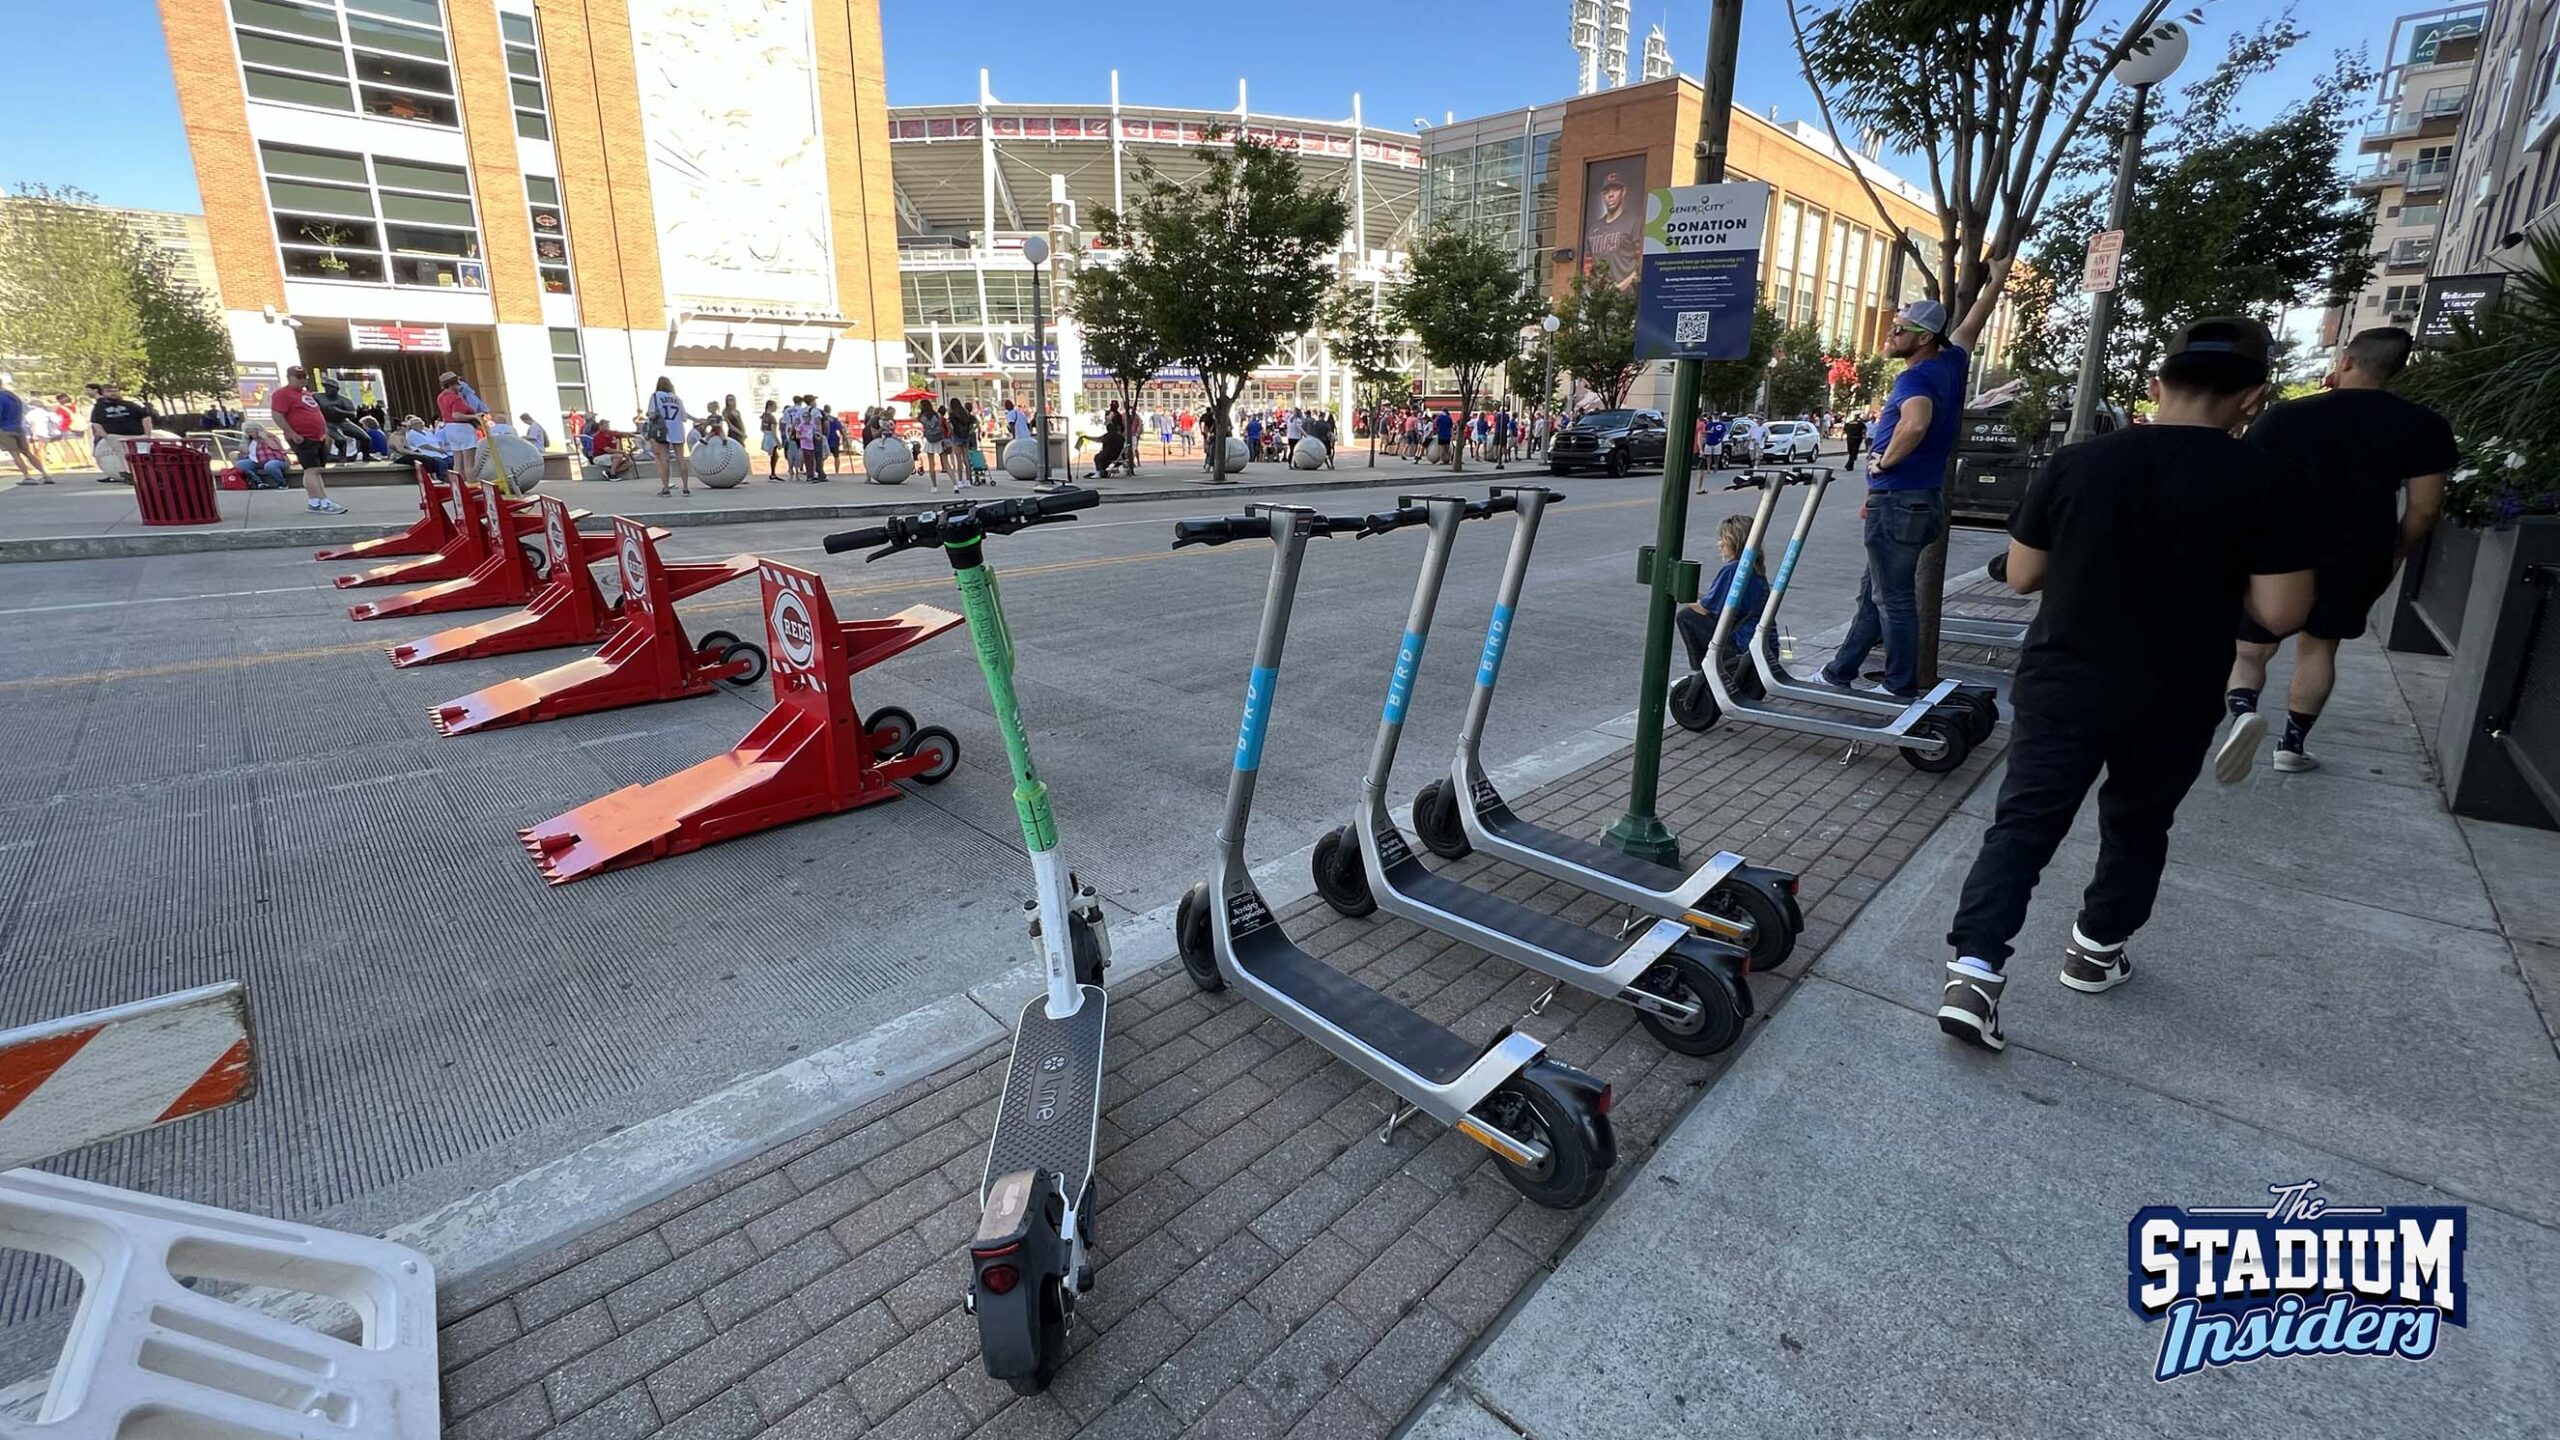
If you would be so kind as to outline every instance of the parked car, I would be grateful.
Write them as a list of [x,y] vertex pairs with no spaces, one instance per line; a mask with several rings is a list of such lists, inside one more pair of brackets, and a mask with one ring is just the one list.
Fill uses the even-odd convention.
[[1550,474],[1563,475],[1577,469],[1597,466],[1616,477],[1640,467],[1658,467],[1664,463],[1666,432],[1662,415],[1657,411],[1619,409],[1595,411],[1577,417],[1554,437],[1547,455]]
[[1762,459],[1765,463],[1811,463],[1819,458],[1821,443],[1820,432],[1812,423],[1800,421],[1770,421],[1764,425]]

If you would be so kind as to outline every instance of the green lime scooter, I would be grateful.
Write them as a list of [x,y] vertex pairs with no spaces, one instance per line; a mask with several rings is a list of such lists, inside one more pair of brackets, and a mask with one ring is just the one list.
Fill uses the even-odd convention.
[[959,503],[825,538],[828,553],[878,546],[867,560],[922,546],[940,546],[954,572],[964,613],[1013,771],[1015,801],[1034,878],[1035,896],[1024,904],[1044,961],[1046,987],[1022,1009],[979,1194],[982,1218],[970,1244],[972,1282],[963,1302],[977,1320],[986,1371],[1024,1395],[1044,1390],[1064,1360],[1077,1297],[1091,1288],[1091,1216],[1096,1204],[1093,1178],[1108,1002],[1101,980],[1110,949],[1096,891],[1077,882],[1062,863],[1046,786],[1034,768],[1013,685],[1013,647],[1001,609],[996,577],[983,561],[983,538],[1076,518],[1068,512],[1100,504],[1098,491],[1066,490],[981,504]]

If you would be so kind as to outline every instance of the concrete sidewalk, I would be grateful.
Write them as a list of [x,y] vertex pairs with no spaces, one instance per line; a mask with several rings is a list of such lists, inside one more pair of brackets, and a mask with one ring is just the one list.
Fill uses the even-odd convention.
[[[2100,997],[2074,993],[2051,979],[2095,851],[2088,813],[2041,887],[2003,1005],[2010,1049],[1992,1057],[1948,1041],[1934,1025],[1945,929],[1997,789],[1982,786],[1821,957],[1742,1059],[1707,1092],[1545,1282],[1435,1395],[1409,1433],[1423,1440],[1738,1435],[2548,1434],[2560,1397],[2560,1063],[2552,1031],[2560,835],[2459,823],[2442,811],[2415,716],[2444,661],[2389,660],[2368,640],[2346,649],[2338,698],[2312,738],[2321,773],[2199,784],[2182,813],[2156,918],[2135,942],[2135,982]],[[2422,1364],[2339,1357],[2271,1361],[2153,1382],[2161,1331],[2127,1308],[2126,1226],[2140,1207],[2265,1204],[2267,1187],[2309,1178],[2338,1205],[2467,1204],[2470,1317]]]

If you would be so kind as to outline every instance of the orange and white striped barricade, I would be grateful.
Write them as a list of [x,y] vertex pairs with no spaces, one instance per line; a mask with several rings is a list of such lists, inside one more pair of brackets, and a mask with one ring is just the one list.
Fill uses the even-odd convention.
[[[30,1426],[0,1420],[0,1435],[95,1440],[157,1435],[262,1440],[434,1440],[439,1431],[433,1268],[422,1254],[398,1244],[167,1200],[24,1168],[0,1173],[0,1244],[56,1257],[80,1274],[83,1294]],[[18,1165],[242,1101],[256,1088],[244,988],[229,982],[0,1033],[0,1165]],[[296,1322],[290,1304],[307,1295],[343,1302],[358,1318],[352,1339]],[[204,1280],[242,1289],[211,1295],[192,1286]]]

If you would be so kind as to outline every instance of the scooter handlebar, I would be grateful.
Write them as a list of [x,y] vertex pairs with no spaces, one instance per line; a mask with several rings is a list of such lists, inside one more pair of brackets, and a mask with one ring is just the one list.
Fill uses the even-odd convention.
[[1179,519],[1174,526],[1175,536],[1172,547],[1176,549],[1195,544],[1219,545],[1245,539],[1269,538],[1272,533],[1271,520],[1265,515]]
[[1098,490],[1078,487],[1037,496],[1035,501],[1039,514],[1050,515],[1096,507],[1103,501]]
[[831,554],[888,544],[891,538],[888,529],[876,527],[830,534],[821,541],[825,552]]
[[953,536],[1009,535],[1029,526],[1070,521],[1070,512],[1098,505],[1102,497],[1096,490],[1077,488],[1044,494],[974,504],[963,502],[911,515],[891,517],[884,525],[831,534],[821,541],[827,554],[881,546],[868,560],[911,548],[940,543]]

